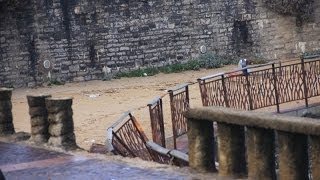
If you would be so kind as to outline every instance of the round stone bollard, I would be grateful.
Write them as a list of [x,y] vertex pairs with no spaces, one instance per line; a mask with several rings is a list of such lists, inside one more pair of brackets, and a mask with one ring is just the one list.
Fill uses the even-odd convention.
[[8,88],[0,88],[0,135],[7,135],[14,134],[15,132],[13,123],[12,108],[11,95],[12,97],[12,89]]
[[73,149],[77,148],[74,132],[73,116],[73,112],[71,107],[72,105],[72,98],[47,98],[46,101],[46,107],[48,112],[49,130],[50,137],[48,141],[48,144],[53,146],[60,147],[64,149]]
[[51,97],[51,95],[44,95],[34,96],[28,95],[27,98],[29,107],[29,111],[31,127],[31,140],[36,143],[45,143],[48,141],[49,135],[48,129],[49,125],[48,118],[48,113],[46,108],[45,99]]

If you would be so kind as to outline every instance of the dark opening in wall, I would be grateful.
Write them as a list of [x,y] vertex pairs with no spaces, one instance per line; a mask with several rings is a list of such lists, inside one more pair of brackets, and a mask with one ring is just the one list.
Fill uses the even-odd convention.
[[252,43],[250,31],[249,32],[250,25],[249,21],[239,21],[238,20],[234,21],[232,36],[232,38],[234,49],[237,55],[242,55],[244,52],[245,54],[247,50],[249,50],[253,43]]
[[35,42],[33,36],[30,36],[29,39],[29,43],[27,49],[28,47],[29,57],[29,64],[28,62],[29,66],[28,68],[29,70],[29,74],[33,79],[35,83],[36,81],[36,67],[38,56],[38,54],[36,52]]
[[90,66],[91,68],[95,66],[96,51],[94,47],[94,44],[90,43],[89,48],[89,52]]
[[235,37],[238,42],[247,44],[249,41],[249,34],[247,25],[247,21],[235,21],[234,24],[234,28],[235,34],[233,34],[237,37]]

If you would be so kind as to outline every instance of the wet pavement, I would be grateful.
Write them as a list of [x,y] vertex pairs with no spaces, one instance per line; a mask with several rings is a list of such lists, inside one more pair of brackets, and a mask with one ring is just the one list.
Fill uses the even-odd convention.
[[30,147],[26,145],[7,143],[0,141],[0,168],[7,180],[24,179],[22,180],[53,179],[61,180],[59,179],[104,179],[108,180],[127,179],[190,179],[188,176],[180,172],[163,170],[154,168],[142,168],[127,164],[123,162],[112,160],[103,160],[67,154],[53,151]]

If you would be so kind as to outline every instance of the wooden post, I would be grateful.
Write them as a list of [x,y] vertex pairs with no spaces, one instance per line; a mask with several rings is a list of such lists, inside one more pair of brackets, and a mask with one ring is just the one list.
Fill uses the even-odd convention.
[[48,141],[49,135],[48,129],[49,125],[48,118],[48,114],[45,103],[45,99],[51,97],[51,95],[44,95],[34,96],[28,95],[27,98],[28,103],[29,107],[29,111],[31,127],[31,140],[36,143],[44,143]]
[[310,155],[311,167],[312,167],[311,171],[312,173],[312,177],[314,180],[319,179],[320,179],[320,170],[319,172],[320,166],[320,137],[318,136],[311,136],[310,139]]
[[243,177],[247,175],[247,171],[245,153],[245,134],[243,126],[227,124],[218,122],[218,131],[219,137],[218,135],[219,165],[219,175],[226,176]]
[[12,89],[6,88],[0,88],[0,136],[3,135],[7,135],[14,134],[15,132],[13,123],[12,108],[11,95],[12,97]]
[[187,119],[188,127],[193,127],[188,129],[189,157],[189,166],[192,168],[202,172],[215,171],[216,171],[214,155],[215,154],[214,149],[214,136],[213,123],[209,121],[189,119]]
[[72,98],[47,98],[46,101],[46,106],[48,111],[49,131],[50,137],[48,143],[48,144],[66,149],[73,149],[77,148],[76,143],[74,132],[74,130],[73,117],[72,119],[73,114],[71,106],[72,106]]
[[258,179],[271,180],[276,179],[275,162],[275,143],[274,138],[275,140],[274,130],[271,130],[259,128],[247,127],[247,145],[248,167],[248,179]]
[[308,176],[308,145],[307,141],[308,139],[306,135],[299,134],[295,133],[296,134],[280,131],[278,131],[279,156],[279,179],[288,179],[292,180],[309,179]]

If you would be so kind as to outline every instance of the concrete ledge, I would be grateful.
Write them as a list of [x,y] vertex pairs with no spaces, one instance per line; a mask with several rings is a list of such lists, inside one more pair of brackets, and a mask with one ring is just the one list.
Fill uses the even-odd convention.
[[268,129],[273,129],[281,131],[304,134],[309,135],[320,135],[320,121],[316,119],[295,117],[291,117],[280,115],[276,115],[269,113],[258,112],[250,111],[251,112],[222,107],[199,107],[197,108],[193,108],[188,110],[184,113],[185,117],[189,119],[204,120],[215,122],[220,122],[238,125],[252,127],[250,126]]

